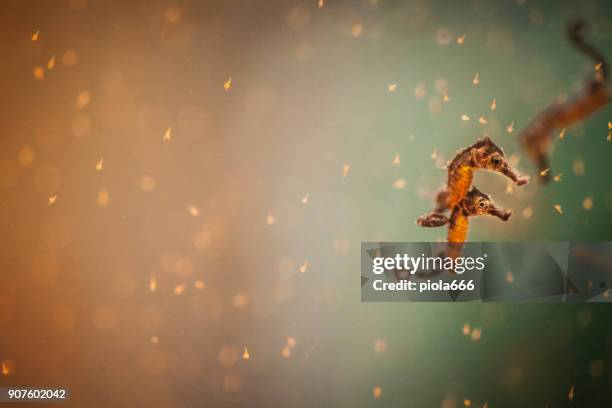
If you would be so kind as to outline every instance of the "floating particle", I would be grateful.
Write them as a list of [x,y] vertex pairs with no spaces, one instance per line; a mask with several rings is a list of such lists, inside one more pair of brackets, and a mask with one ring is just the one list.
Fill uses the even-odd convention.
[[405,179],[401,178],[399,178],[393,182],[393,187],[397,189],[403,189],[406,187],[407,183]]
[[295,347],[297,343],[295,338],[292,336],[288,336],[286,339],[286,343],[287,347],[292,348],[294,348]]
[[461,117],[461,120],[464,121],[469,121],[470,119],[470,118],[467,114],[463,114]]
[[31,37],[31,41],[38,41],[40,36],[40,30],[37,30],[37,31],[33,33]]
[[33,75],[36,80],[41,81],[44,79],[44,71],[42,67],[40,66],[36,66],[33,71]]
[[0,370],[2,374],[2,375],[6,376],[10,375],[13,371],[13,368],[14,364],[12,361],[8,360],[3,360],[0,364]]
[[434,148],[433,153],[432,151],[431,158],[432,160],[436,160],[438,156],[437,149],[438,148]]
[[351,31],[351,35],[355,38],[359,37],[362,35],[363,31],[363,24],[359,23],[354,23],[352,26]]
[[479,328],[474,327],[472,331],[470,336],[471,340],[476,342],[480,340],[481,338],[482,332],[483,331]]
[[587,196],[588,197],[585,197],[582,203],[582,206],[584,210],[591,210],[593,206],[593,200],[592,198]]
[[318,8],[320,9],[324,7],[324,0],[318,0]]
[[201,280],[196,280],[194,283],[194,288],[198,290],[202,290],[205,289],[205,283]]
[[179,295],[181,295],[186,289],[186,285],[184,284],[179,284],[174,287],[174,294]]
[[193,205],[189,205],[187,208],[187,209],[191,216],[196,217],[200,215],[200,211],[197,207]]
[[104,161],[103,157],[100,157],[100,158],[96,164],[95,167],[97,171],[102,171],[103,169]]
[[281,352],[281,356],[284,358],[290,358],[291,354],[291,350],[289,346],[285,346],[282,350]]
[[608,124],[608,130],[612,130],[612,122],[609,121]]
[[393,161],[393,165],[395,165],[399,166],[401,162],[400,161],[400,156],[399,151],[398,154],[397,152]]
[[223,86],[226,93],[231,88],[232,82],[232,78],[230,77],[225,81]]
[[511,271],[508,271],[506,275],[506,282],[510,284],[512,284],[514,281],[514,277]]
[[450,100],[450,96],[449,98],[448,91],[446,90],[444,90],[443,95],[443,99],[442,97],[443,102],[449,102]]
[[376,339],[374,342],[373,348],[375,353],[380,354],[384,353],[387,349],[387,343],[385,339]]
[[388,91],[392,93],[396,91],[397,87],[397,84],[396,83],[392,83],[388,85]]
[[78,55],[76,51],[72,49],[65,51],[62,57],[62,63],[67,67],[75,66],[78,61]]
[[377,386],[373,388],[373,395],[375,399],[379,399],[380,398],[382,394],[382,390],[380,386]]
[[276,223],[276,220],[274,216],[270,211],[267,215],[266,219],[266,223],[269,227],[270,226]]
[[97,197],[97,201],[100,206],[103,207],[107,206],[109,202],[109,194],[107,190],[105,189],[101,189],[103,190],[100,190]]
[[172,130],[170,126],[165,132],[163,136],[163,140],[171,140],[172,136]]
[[144,175],[140,180],[140,188],[142,191],[146,191],[148,193],[156,189],[157,187],[157,182],[153,177],[146,175]]
[[307,204],[309,201],[309,195],[307,192],[302,199],[302,201],[301,199],[302,204]]
[[550,172],[550,168],[547,168],[539,172],[540,176],[544,177],[545,176]]
[[436,92],[441,93],[448,89],[448,81],[446,78],[440,77],[435,80],[434,84],[434,88]]
[[157,289],[157,280],[155,276],[151,276],[149,280],[149,291],[151,292],[155,292]]
[[471,332],[471,326],[470,324],[466,322],[463,326],[462,329],[462,334],[466,336],[470,334]]
[[563,128],[559,134],[559,138],[563,140],[565,138],[566,128]]
[[21,167],[28,167],[32,165],[35,159],[35,154],[33,150],[28,146],[25,146],[19,151],[18,156],[18,162]]
[[558,173],[560,174],[555,175],[553,179],[556,182],[560,182],[562,177],[563,173]]
[[345,178],[348,176],[351,166],[349,164],[345,163],[343,166],[343,172],[342,177]]
[[487,124],[488,122],[485,118],[481,116],[481,118],[480,116],[478,120],[479,122],[479,123],[483,124]]
[[55,195],[48,198],[48,204],[49,206],[54,204],[56,201],[58,197],[59,196]]
[[571,401],[573,401],[575,394],[574,386],[571,386],[571,387],[568,394],[568,399]]
[[84,108],[90,103],[91,99],[91,94],[87,91],[83,91],[78,94],[76,99],[75,101],[75,105],[77,109],[82,109]]
[[423,99],[426,95],[427,94],[425,84],[421,83],[419,83],[415,88],[414,93],[415,97],[420,100],[421,99]]
[[307,270],[309,265],[309,261],[305,261],[300,267],[300,271],[301,273],[305,273]]
[[247,296],[246,295],[242,293],[237,293],[239,294],[235,294],[232,298],[232,304],[234,307],[239,309],[244,307],[248,304],[249,300]]
[[578,159],[573,162],[572,167],[574,173],[579,176],[583,176],[585,173],[585,164],[583,160],[582,159]]
[[469,399],[464,399],[463,402],[464,407],[471,407],[472,405],[472,401]]
[[159,339],[158,336],[154,335],[150,338],[151,343],[153,344],[157,344],[159,343]]
[[553,206],[554,210],[560,214],[564,213],[563,212],[562,207],[560,204],[556,204]]
[[242,357],[245,361],[246,360],[250,359],[250,355],[248,350],[246,346],[245,345],[244,350]]
[[467,34],[464,34],[462,35],[458,37],[457,37],[456,41],[458,45],[463,45],[465,41],[466,35]]
[[496,101],[496,99],[494,98],[491,103],[490,108],[491,110],[495,111],[497,106]]
[[522,214],[523,218],[528,219],[532,217],[533,215],[533,211],[532,207],[525,207],[527,208],[523,209]]
[[177,23],[180,19],[182,16],[181,10],[175,7],[171,7],[166,10],[164,14],[165,20],[170,23]]
[[506,131],[509,133],[513,133],[514,129],[514,121],[512,122],[506,127]]
[[475,85],[479,84],[480,80],[479,75],[480,74],[476,73],[472,81],[473,84]]
[[56,57],[55,55],[52,55],[48,61],[47,64],[47,68],[48,70],[52,70],[55,67]]

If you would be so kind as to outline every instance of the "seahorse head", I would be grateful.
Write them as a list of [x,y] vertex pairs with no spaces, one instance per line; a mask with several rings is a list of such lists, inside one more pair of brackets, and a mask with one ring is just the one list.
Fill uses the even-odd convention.
[[482,215],[492,215],[504,221],[508,220],[512,214],[512,210],[499,207],[494,203],[490,196],[480,191],[475,187],[471,188],[463,202],[464,210],[469,216]]
[[505,155],[502,149],[500,148],[487,136],[477,141],[472,147],[472,158],[474,166],[477,167],[493,171],[498,172],[510,178],[516,185],[523,185],[529,182],[529,176],[522,174],[511,165]]

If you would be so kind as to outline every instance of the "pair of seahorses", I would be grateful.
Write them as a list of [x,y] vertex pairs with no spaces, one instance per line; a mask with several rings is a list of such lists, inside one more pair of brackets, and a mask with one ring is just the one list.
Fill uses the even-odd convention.
[[[511,179],[516,185],[523,185],[529,182],[529,176],[523,175],[511,166],[504,153],[488,136],[479,140],[473,145],[459,151],[456,156],[448,165],[448,176],[446,188],[437,194],[435,210],[418,218],[416,224],[426,227],[438,227],[448,224],[447,242],[456,244],[447,246],[446,256],[455,258],[461,254],[462,245],[467,239],[469,223],[468,217],[480,215],[492,215],[504,221],[508,220],[512,214],[511,210],[499,207],[494,203],[490,196],[482,192],[472,185],[474,171],[484,169],[500,173]],[[451,212],[449,218],[445,214],[446,210]]]
[[[473,172],[478,169],[485,169],[501,173],[508,177],[517,185],[523,185],[529,182],[529,177],[521,174],[510,165],[502,150],[492,142],[490,138],[486,137],[472,145],[457,152],[457,156],[448,164],[448,178],[446,188],[436,196],[436,207],[434,211],[418,218],[417,224],[426,227],[438,227],[448,224],[447,242],[456,244],[448,246],[447,256],[455,257],[459,256],[468,234],[468,217],[479,215],[491,215],[507,222],[513,211],[496,206],[489,195],[483,193],[472,185]],[[587,26],[583,21],[576,20],[569,23],[567,29],[568,38],[576,48],[590,57],[595,63],[595,74],[593,78],[589,78],[584,91],[568,101],[553,104],[534,117],[519,135],[519,142],[539,169],[542,183],[550,180],[549,152],[551,148],[553,130],[566,127],[583,120],[608,103],[611,96],[606,85],[608,74],[607,62],[601,53],[583,39]],[[443,213],[450,211],[449,218]]]

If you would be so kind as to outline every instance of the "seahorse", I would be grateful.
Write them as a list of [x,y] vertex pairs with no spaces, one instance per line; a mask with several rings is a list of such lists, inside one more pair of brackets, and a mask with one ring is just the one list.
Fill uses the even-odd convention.
[[448,165],[448,176],[446,188],[438,193],[436,197],[436,212],[443,212],[448,209],[452,211],[466,196],[472,184],[474,171],[481,169],[485,169],[500,173],[511,179],[516,185],[523,185],[528,183],[530,178],[513,168],[506,158],[503,150],[496,145],[489,137],[484,137],[471,146],[462,149],[458,151],[455,157]]
[[554,130],[565,128],[585,119],[604,106],[610,101],[610,94],[606,82],[608,78],[608,64],[602,53],[584,40],[585,33],[587,26],[583,20],[573,20],[567,26],[567,35],[573,46],[586,55],[595,63],[595,75],[588,78],[583,91],[569,100],[551,105],[535,116],[519,134],[519,142],[540,171],[540,181],[545,184],[549,182],[551,178],[549,155],[552,146]]
[[449,217],[438,211],[431,212],[422,216],[417,219],[417,224],[424,227],[439,227],[448,224],[447,240],[449,244],[447,245],[446,256],[453,258],[457,258],[461,254],[464,244],[467,240],[469,228],[469,217],[481,215],[491,215],[496,217],[503,221],[507,221],[512,214],[512,210],[499,207],[494,203],[490,196],[482,192],[473,186],[467,194],[453,209]]

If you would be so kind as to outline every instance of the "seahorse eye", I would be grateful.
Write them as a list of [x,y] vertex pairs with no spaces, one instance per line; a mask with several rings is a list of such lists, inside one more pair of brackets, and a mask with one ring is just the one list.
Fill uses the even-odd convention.
[[501,162],[501,158],[498,156],[493,156],[491,160],[491,163],[492,165],[497,167]]
[[480,201],[479,203],[479,207],[481,208],[485,208],[486,206],[486,202],[484,201]]

